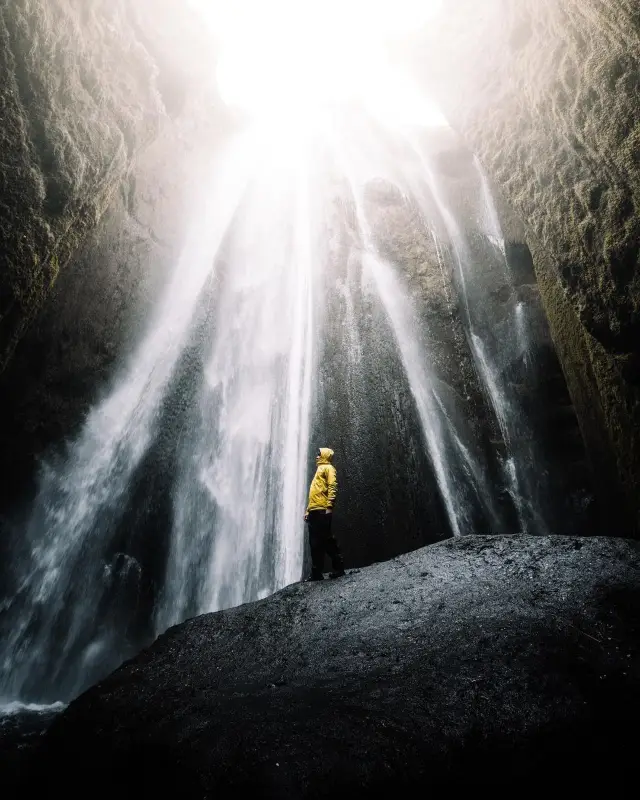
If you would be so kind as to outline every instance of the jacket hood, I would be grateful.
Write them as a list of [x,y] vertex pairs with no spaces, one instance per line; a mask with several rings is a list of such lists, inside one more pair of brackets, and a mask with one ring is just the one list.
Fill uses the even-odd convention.
[[320,448],[319,450],[320,454],[319,463],[323,463],[327,464],[331,462],[334,455],[334,451],[329,448]]

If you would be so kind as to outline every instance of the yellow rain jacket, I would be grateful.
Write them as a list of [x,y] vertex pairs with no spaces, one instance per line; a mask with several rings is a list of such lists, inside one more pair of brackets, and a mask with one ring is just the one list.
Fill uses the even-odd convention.
[[337,494],[337,475],[336,470],[331,461],[334,455],[334,451],[329,448],[320,448],[320,455],[317,459],[317,469],[310,486],[307,511],[333,509]]

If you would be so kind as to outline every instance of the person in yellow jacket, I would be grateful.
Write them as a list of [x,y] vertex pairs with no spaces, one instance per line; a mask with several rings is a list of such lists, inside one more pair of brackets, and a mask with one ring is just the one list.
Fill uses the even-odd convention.
[[329,448],[320,448],[316,455],[316,472],[310,486],[308,504],[305,517],[308,527],[312,564],[311,581],[322,580],[325,553],[330,557],[333,570],[330,574],[330,578],[338,578],[345,574],[342,556],[336,539],[332,532],[332,517],[338,489],[336,470],[332,463],[334,451]]

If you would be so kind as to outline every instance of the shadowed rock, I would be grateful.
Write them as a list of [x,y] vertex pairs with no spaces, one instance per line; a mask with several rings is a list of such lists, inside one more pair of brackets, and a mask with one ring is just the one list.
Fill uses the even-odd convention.
[[[102,216],[120,188],[137,154],[156,138],[171,114],[177,114],[183,105],[188,83],[199,82],[194,66],[202,41],[195,30],[190,30],[188,58],[181,30],[189,22],[182,2],[175,0],[133,2],[129,0],[46,0],[13,0],[0,4],[0,149],[2,156],[0,195],[0,372],[4,368],[15,347],[42,306],[61,269]],[[144,31],[140,24],[140,15],[146,16]]]
[[251,787],[262,797],[324,797],[350,790],[352,796],[365,796],[383,789],[421,789],[442,785],[576,786],[601,780],[616,782],[630,776],[634,762],[634,738],[640,695],[639,633],[640,587],[640,545],[617,538],[519,537],[467,537],[434,545],[333,582],[294,585],[264,601],[193,619],[168,631],[152,646],[74,702],[53,725],[33,765],[49,784],[63,782],[69,796],[80,796],[96,783],[123,798],[176,790],[180,797],[231,797]]
[[450,123],[456,128],[524,220],[544,305],[597,479],[602,505],[618,518],[612,528],[637,533],[640,528],[640,376],[638,343],[640,339],[640,163],[637,156],[640,133],[637,98],[640,84],[640,8],[635,0],[607,3],[600,0],[485,0],[461,0],[446,4],[432,37],[419,42],[415,68],[436,95]]

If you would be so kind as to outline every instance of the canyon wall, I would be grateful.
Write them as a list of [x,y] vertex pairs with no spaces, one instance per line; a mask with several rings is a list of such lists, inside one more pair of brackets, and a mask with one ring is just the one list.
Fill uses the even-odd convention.
[[[216,117],[194,104],[193,97],[214,75],[210,44],[178,0],[55,1],[45,4],[20,0],[0,4],[0,50],[4,61],[2,146],[8,157],[0,206],[0,365],[5,366],[17,345],[16,355],[0,379],[2,417],[13,421],[1,430],[4,471],[11,475],[1,492],[0,508],[11,506],[33,472],[35,462],[50,444],[72,436],[94,399],[109,385],[116,364],[140,332],[186,231],[189,191],[202,156],[216,145]],[[636,396],[634,227],[633,70],[633,23],[638,21],[630,3],[619,4],[618,17],[600,2],[524,3],[490,0],[479,9],[461,0],[448,6],[438,40],[447,42],[447,51],[428,41],[416,49],[416,69],[506,196],[500,212],[518,292],[531,309],[544,354],[537,375],[548,377],[546,435],[558,441],[557,459],[574,475],[578,495],[587,484],[571,404],[566,397],[538,301],[540,291],[589,453],[604,513],[619,531],[633,530],[639,445],[635,436]],[[451,330],[451,347],[461,349],[462,335],[451,308],[432,288],[442,280],[436,257],[416,234],[402,205],[392,200],[386,207],[386,245],[427,305],[436,329]],[[455,194],[463,217],[472,158],[467,148],[443,146],[437,166]],[[469,364],[456,356],[460,374],[449,371],[455,393],[474,381]],[[476,395],[470,417],[493,439]],[[526,221],[526,232],[509,209],[510,203]],[[538,282],[536,288],[527,242],[532,247]],[[385,558],[408,547],[404,544],[378,554]],[[483,243],[474,233],[480,260]]]
[[[0,488],[0,529],[7,525],[6,513],[21,507],[31,495],[39,458],[52,446],[73,438],[93,403],[111,387],[115,373],[142,334],[186,234],[191,209],[202,183],[202,167],[230,128],[213,89],[214,65],[209,38],[179,0],[54,0],[0,2],[0,56],[2,60],[0,145],[3,163],[0,181],[0,469],[5,477]],[[0,530],[0,552],[12,537]]]
[[460,132],[526,224],[527,240],[531,247],[539,285],[553,335],[577,412],[611,531],[637,533],[640,522],[640,277],[637,263],[640,243],[640,122],[636,106],[640,87],[640,8],[634,0],[562,0],[459,0],[446,4],[438,24],[416,48],[414,69],[430,92],[435,95],[452,125]]
[[205,78],[201,72],[207,63],[205,42],[179,0],[163,0],[159,2],[124,0],[3,0],[0,4],[0,145],[3,163],[0,202],[0,371],[5,367],[15,347],[42,306],[61,271],[114,200],[136,157],[182,109],[190,90]]

